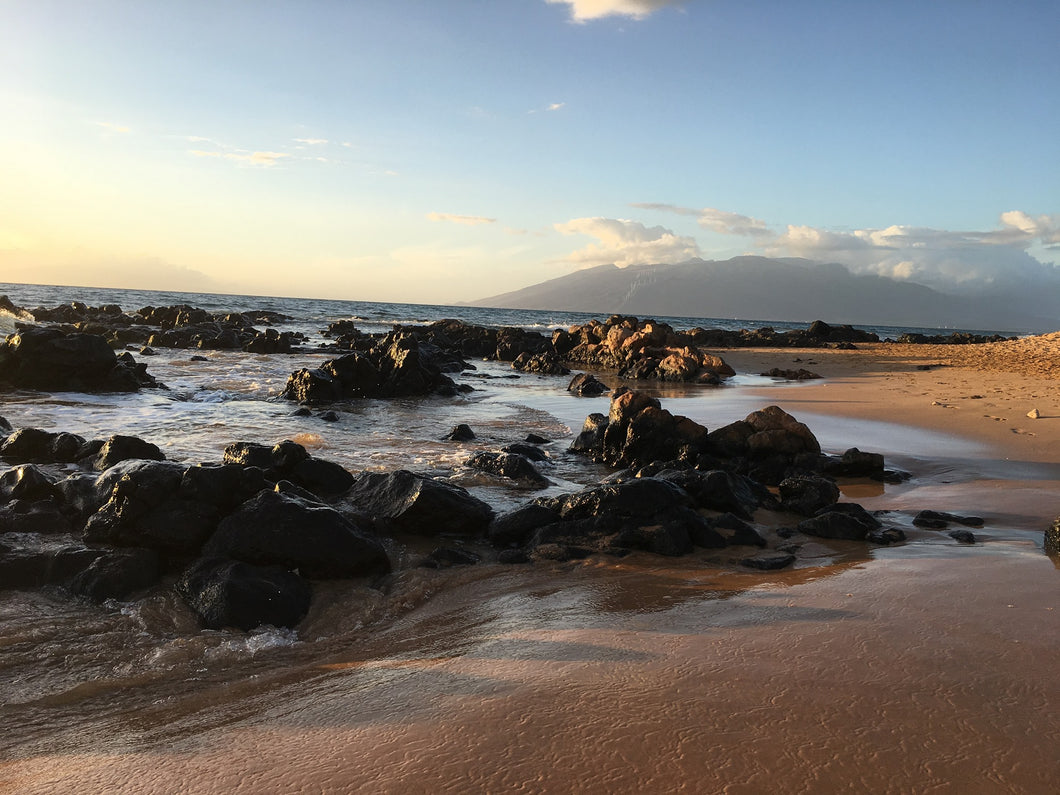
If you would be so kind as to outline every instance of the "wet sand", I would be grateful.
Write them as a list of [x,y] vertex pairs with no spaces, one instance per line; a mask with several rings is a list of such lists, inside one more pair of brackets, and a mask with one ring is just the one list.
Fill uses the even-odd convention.
[[0,765],[0,789],[13,792],[713,792],[740,793],[785,792],[1053,792],[1060,773],[1060,566],[1041,551],[1041,529],[1060,512],[1060,481],[1055,476],[1060,428],[1060,335],[992,346],[864,346],[857,351],[727,351],[723,356],[742,373],[802,365],[827,377],[825,382],[763,388],[759,396],[794,413],[899,423],[979,442],[983,466],[953,477],[852,497],[871,508],[900,505],[986,513],[989,522],[976,546],[958,546],[946,538],[873,551],[821,569],[804,568],[769,576],[703,571],[690,562],[650,560],[557,566],[533,572],[509,569],[436,596],[366,647],[335,652],[286,684],[260,692],[227,719],[222,697],[209,720],[160,742],[137,742],[136,733],[71,740],[68,750]]

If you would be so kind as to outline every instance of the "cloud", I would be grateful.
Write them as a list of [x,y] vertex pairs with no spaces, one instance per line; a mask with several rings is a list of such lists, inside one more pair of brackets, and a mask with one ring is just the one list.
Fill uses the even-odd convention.
[[300,143],[307,145],[323,145],[328,143],[328,139],[316,138],[295,138],[294,141]]
[[571,20],[581,23],[610,16],[622,16],[640,20],[667,6],[680,5],[679,0],[545,0],[550,4],[565,4],[570,6]]
[[564,223],[555,224],[555,230],[567,235],[579,234],[594,237],[599,241],[569,255],[568,260],[586,266],[613,264],[621,267],[640,264],[680,262],[700,256],[700,251],[694,238],[675,235],[673,231],[660,226],[647,227],[637,221],[594,217],[573,219]]
[[550,104],[547,108],[548,111],[557,111],[565,107],[566,103],[561,102],[555,103]]
[[104,128],[112,132],[126,134],[132,132],[129,127],[109,122],[95,122],[96,126]]
[[282,159],[292,157],[288,153],[264,151],[247,152],[243,151],[231,152],[200,150],[191,150],[190,154],[197,157],[207,157],[227,159],[266,167],[274,165]]
[[472,225],[490,224],[495,223],[497,219],[485,217],[451,214],[447,213],[429,212],[426,217],[430,220],[438,222],[447,222],[465,225]]
[[765,237],[773,235],[765,221],[756,218],[714,208],[695,209],[666,204],[648,203],[636,203],[631,206],[642,209],[665,211],[681,215],[695,217],[701,227],[718,233],[754,237]]
[[853,273],[869,273],[919,283],[945,291],[965,293],[980,293],[988,290],[1053,285],[1047,289],[1060,288],[1060,267],[1033,257],[1028,249],[1035,245],[1054,246],[1060,239],[1060,215],[1031,216],[1021,211],[1001,213],[999,228],[992,230],[955,231],[897,225],[881,228],[838,232],[807,226],[789,225],[785,231],[765,243],[764,252],[772,256],[794,256],[846,265]]

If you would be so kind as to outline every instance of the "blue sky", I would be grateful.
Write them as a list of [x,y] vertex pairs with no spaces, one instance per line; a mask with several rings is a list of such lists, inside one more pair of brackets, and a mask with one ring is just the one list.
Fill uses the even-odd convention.
[[1060,7],[1054,2],[756,2],[636,0],[560,0],[332,2],[109,2],[105,0],[0,0],[0,280],[449,303],[500,293],[588,266],[721,258],[743,253],[809,257],[953,290],[974,291],[1019,283],[1060,284],[1060,90]]

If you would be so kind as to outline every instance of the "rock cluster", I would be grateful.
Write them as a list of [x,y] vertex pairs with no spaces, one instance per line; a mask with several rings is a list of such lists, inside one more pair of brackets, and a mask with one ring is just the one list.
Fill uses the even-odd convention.
[[356,350],[313,369],[303,368],[290,375],[282,395],[286,399],[311,404],[353,398],[382,398],[432,394],[455,395],[459,389],[446,373],[462,370],[466,365],[432,344],[405,330],[395,330],[381,339],[375,340],[364,351]]
[[[855,503],[843,502],[835,478],[889,478],[882,456],[852,448],[840,456],[825,456],[810,429],[774,405],[713,432],[685,417],[675,416],[661,407],[658,400],[623,388],[613,394],[609,416],[592,414],[570,449],[622,470],[598,486],[559,497],[539,498],[493,520],[488,537],[510,563],[535,559],[570,560],[598,552],[614,554],[643,550],[665,555],[683,555],[697,548],[755,547],[766,551],[739,558],[741,564],[758,569],[779,569],[795,562],[799,536],[889,545],[906,539],[906,533]],[[951,521],[980,527],[982,519],[926,511],[919,514],[913,525],[944,528]],[[792,516],[791,526],[757,526],[755,514],[760,508]],[[949,533],[959,543],[974,543],[976,539],[964,530]],[[943,522],[927,526],[926,519]]]
[[0,307],[22,318],[31,318],[38,323],[54,324],[65,333],[77,332],[100,336],[111,346],[138,345],[173,348],[194,348],[208,350],[240,350],[256,353],[290,353],[306,340],[303,335],[288,331],[280,332],[273,328],[257,329],[256,325],[272,326],[292,319],[281,313],[265,310],[241,312],[215,313],[186,305],[159,307],[147,306],[128,314],[117,305],[89,306],[79,301],[51,308],[23,308],[14,306],[6,296],[0,296]]
[[552,347],[563,359],[596,369],[615,370],[620,377],[636,379],[693,382],[716,385],[721,379],[736,373],[720,358],[703,350],[692,334],[676,331],[668,324],[622,316],[612,316],[602,323],[595,321],[566,330],[557,330],[552,337]]
[[227,446],[222,463],[191,465],[167,461],[157,447],[136,437],[120,436],[90,441],[76,435],[29,428],[14,430],[0,418],[0,457],[12,466],[0,474],[0,590],[59,585],[89,600],[125,599],[148,588],[174,587],[206,626],[249,629],[264,623],[291,627],[306,615],[316,579],[377,577],[392,570],[386,535],[398,533],[432,536],[451,533],[482,536],[493,515],[491,508],[459,487],[406,472],[354,476],[337,464],[313,457],[301,446],[287,440],[272,446],[240,441]]

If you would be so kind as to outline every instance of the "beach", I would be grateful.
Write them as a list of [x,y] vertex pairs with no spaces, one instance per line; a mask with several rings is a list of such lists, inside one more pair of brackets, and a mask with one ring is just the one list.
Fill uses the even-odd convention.
[[72,737],[64,750],[26,756],[0,766],[0,789],[12,792],[715,792],[1050,792],[1060,774],[1060,679],[1060,565],[1042,552],[1042,531],[1060,512],[1060,334],[979,346],[859,345],[857,350],[721,350],[739,373],[798,366],[820,373],[824,380],[747,389],[741,400],[780,405],[821,433],[824,419],[890,436],[891,450],[910,449],[904,467],[925,459],[932,473],[898,486],[855,486],[845,496],[873,509],[932,508],[985,517],[975,545],[958,545],[944,535],[868,552],[831,543],[827,563],[770,574],[704,569],[693,561],[638,556],[471,574],[354,648],[331,647],[323,657],[233,693],[224,682],[191,698],[145,705],[143,714],[86,743]]

